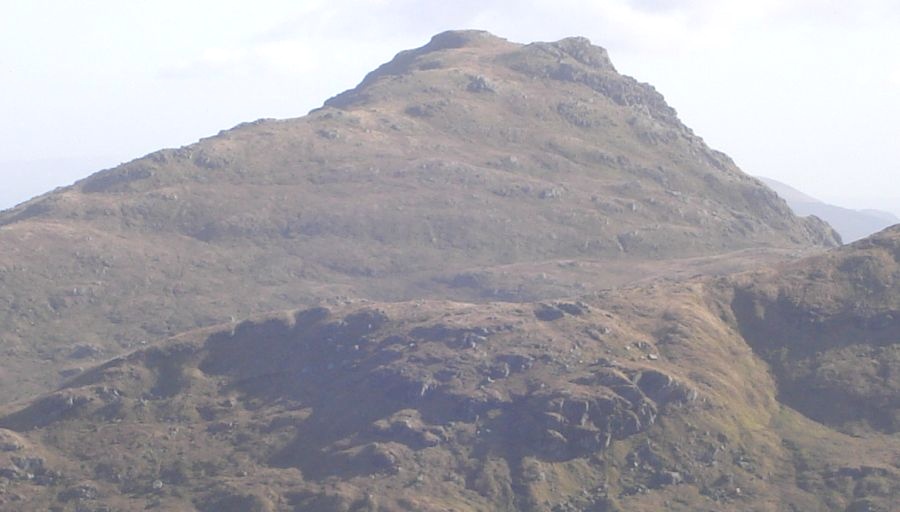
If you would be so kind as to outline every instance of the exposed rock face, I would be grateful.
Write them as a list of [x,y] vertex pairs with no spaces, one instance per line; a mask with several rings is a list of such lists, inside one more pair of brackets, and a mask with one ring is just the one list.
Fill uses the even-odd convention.
[[[60,493],[33,493],[29,507],[55,499],[61,502],[115,501],[118,492],[131,489],[130,507],[168,495],[167,489],[207,510],[338,510],[376,499],[387,510],[404,509],[403,500],[416,500],[437,488],[452,503],[470,503],[474,508],[541,509],[547,472],[591,460],[603,460],[617,446],[651,430],[659,416],[697,408],[699,392],[667,370],[636,361],[593,363],[599,353],[621,352],[626,338],[607,332],[610,341],[602,343],[581,335],[565,340],[608,316],[584,303],[543,304],[565,312],[546,333],[532,332],[544,320],[515,306],[438,303],[359,305],[337,311],[319,308],[237,325],[220,332],[191,334],[111,362],[76,379],[66,388],[0,419],[0,425],[19,431],[58,432],[84,423],[113,431],[112,439],[131,439],[137,427],[167,433],[165,439],[177,448],[158,453],[161,468],[178,463],[169,457],[180,453],[182,468],[123,476],[141,465],[139,453],[93,451],[100,439],[87,434],[75,445],[52,442],[53,450],[67,457],[91,451],[97,468],[94,481],[78,480],[85,475],[68,464],[59,478]],[[240,470],[248,484],[262,474],[294,479],[293,492],[276,483],[267,486],[268,499],[254,490],[256,484],[211,494],[204,490],[219,477],[196,472],[204,457],[233,452],[246,450]],[[361,482],[401,482],[412,478],[418,482],[406,498],[371,489]],[[339,493],[329,496],[327,481],[347,481]],[[448,471],[459,475],[444,483],[435,478]],[[153,483],[135,489],[133,480]],[[417,500],[422,511],[436,507]]]
[[[605,51],[582,38],[519,46],[483,32],[447,32],[420,49],[404,52],[368,76],[357,88],[337,96],[306,117],[284,121],[266,120],[244,124],[189,146],[156,152],[0,214],[0,323],[6,327],[2,342],[6,355],[0,365],[0,402],[48,389],[85,366],[65,359],[99,360],[188,329],[338,296],[361,296],[375,299],[542,300],[601,289],[672,271],[675,266],[655,265],[663,259],[717,256],[740,249],[769,250],[774,257],[837,243],[832,231],[822,223],[795,218],[783,202],[692,133],[652,87],[617,73]],[[594,263],[580,268],[556,264],[560,261],[588,260]],[[75,343],[92,351],[70,350]]]

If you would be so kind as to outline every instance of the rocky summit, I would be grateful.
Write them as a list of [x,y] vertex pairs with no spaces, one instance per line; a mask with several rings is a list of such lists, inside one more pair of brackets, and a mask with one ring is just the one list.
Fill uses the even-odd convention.
[[582,38],[521,45],[476,30],[441,33],[420,49],[405,51],[304,118],[247,123],[186,147],[159,151],[0,213],[0,341],[4,350],[0,379],[0,510],[125,511],[150,509],[199,512],[364,511],[893,511],[900,495],[900,227],[843,247],[831,227],[816,218],[797,218],[781,198],[692,133],[652,87],[617,73],[605,51]]

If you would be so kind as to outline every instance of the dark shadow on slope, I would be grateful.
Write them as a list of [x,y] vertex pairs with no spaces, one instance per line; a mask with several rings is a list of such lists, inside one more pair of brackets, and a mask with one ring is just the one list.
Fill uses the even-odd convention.
[[876,312],[858,312],[846,311],[836,315],[824,315],[782,295],[773,302],[749,289],[738,288],[731,306],[737,320],[740,333],[757,354],[770,364],[776,379],[780,401],[816,421],[846,431],[867,427],[885,433],[900,432],[900,396],[893,392],[891,383],[900,358],[900,311]]

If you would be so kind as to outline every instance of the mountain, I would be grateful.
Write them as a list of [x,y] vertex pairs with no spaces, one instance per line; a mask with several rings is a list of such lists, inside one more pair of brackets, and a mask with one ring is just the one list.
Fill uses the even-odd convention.
[[426,299],[476,302],[548,300],[666,277],[739,270],[838,245],[838,236],[823,221],[795,217],[784,201],[690,131],[652,87],[617,73],[604,50],[581,38],[521,46],[483,32],[440,33],[422,48],[406,51],[368,75],[358,87],[337,96],[304,118],[247,123],[185,147],[163,150],[103,172],[0,213],[0,343],[0,403],[48,391],[95,364],[181,332],[274,311],[356,298],[384,301]]
[[521,46],[480,31],[440,33],[422,48],[404,52],[302,119],[250,122],[183,148],[159,151],[0,213],[0,399],[0,511],[124,511],[153,509],[191,512],[510,511],[895,511],[900,483],[900,225],[843,247],[837,234],[819,218],[797,218],[784,200],[691,133],[652,87],[616,73],[605,51],[580,38]]
[[857,210],[849,209],[825,203],[809,196],[785,184],[769,178],[758,178],[772,189],[780,196],[785,199],[793,211],[800,216],[815,216],[825,221],[830,225],[840,234],[843,241],[850,242],[855,241],[870,235],[892,225],[900,223],[900,219],[891,213],[872,209]]
[[667,281],[594,294],[578,300],[476,304],[423,300],[387,303],[358,301],[268,315],[243,322],[186,333],[88,370],[58,391],[0,411],[0,431],[7,484],[0,498],[2,510],[45,510],[354,511],[781,511],[786,510],[891,511],[900,492],[900,286],[900,227],[855,244],[770,269],[676,282]]
[[893,224],[900,223],[900,218],[893,214],[889,212],[881,210],[873,209],[861,209],[860,212],[873,216],[877,218],[882,219]]

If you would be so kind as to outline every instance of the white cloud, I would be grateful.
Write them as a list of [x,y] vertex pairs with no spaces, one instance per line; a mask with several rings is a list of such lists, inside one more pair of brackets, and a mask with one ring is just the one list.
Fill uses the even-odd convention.
[[193,59],[180,62],[163,69],[160,75],[166,78],[184,78],[211,77],[225,75],[244,75],[255,73],[294,75],[308,72],[320,66],[321,55],[314,51],[312,45],[302,41],[293,41],[288,40],[258,43],[241,47],[223,47],[209,48]]

